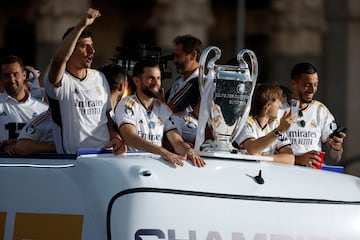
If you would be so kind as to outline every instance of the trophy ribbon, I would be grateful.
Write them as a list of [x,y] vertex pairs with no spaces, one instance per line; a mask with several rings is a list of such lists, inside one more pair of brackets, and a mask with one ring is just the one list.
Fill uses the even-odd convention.
[[[199,113],[198,124],[198,129],[197,136],[195,141],[195,145],[194,149],[199,152],[200,147],[203,143],[205,138],[205,131],[206,127],[210,114],[210,110],[212,106],[212,101],[213,99],[209,97],[201,97],[200,107],[203,111],[202,110],[200,115]],[[210,73],[210,74],[207,75],[207,80],[205,83],[205,85],[202,90],[202,96],[211,96],[214,94],[213,79],[214,75]]]

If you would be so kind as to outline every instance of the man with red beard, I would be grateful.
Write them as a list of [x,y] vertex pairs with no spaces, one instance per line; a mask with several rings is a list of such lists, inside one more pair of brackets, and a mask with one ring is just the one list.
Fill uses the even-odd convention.
[[54,135],[57,152],[75,154],[81,148],[100,148],[113,147],[113,153],[124,153],[126,148],[109,115],[111,108],[109,95],[110,93],[109,86],[105,77],[102,73],[94,69],[90,69],[94,56],[95,51],[91,34],[86,28],[94,22],[101,15],[99,11],[95,9],[89,8],[84,16],[75,27],[68,29],[61,43],[52,60],[49,71],[45,78],[45,86],[49,99],[52,117],[54,124]]
[[316,69],[312,64],[304,62],[296,64],[291,71],[291,82],[292,94],[283,105],[282,111],[279,110],[278,117],[282,116],[283,110],[288,111],[290,110],[289,102],[293,99],[299,100],[299,108],[298,113],[294,116],[295,120],[291,127],[286,133],[291,142],[292,149],[295,156],[295,164],[313,167],[319,166],[321,160],[319,155],[323,148],[326,150],[327,164],[334,164],[342,158],[343,149],[342,145],[347,133],[342,132],[337,136],[331,137],[330,134],[337,128],[335,118],[324,104],[318,101],[313,99],[318,87],[318,73]]
[[15,154],[15,145],[18,135],[21,130],[31,118],[47,110],[49,106],[43,102],[31,97],[31,95],[27,89],[25,81],[26,79],[26,72],[21,58],[14,56],[8,56],[0,59],[0,85],[4,88],[5,92],[0,95],[0,148],[2,152],[6,152],[9,154]]
[[[163,159],[167,161],[173,166],[183,166],[183,160],[190,159],[195,166],[200,167],[205,166],[205,162],[196,154],[189,144],[185,142],[179,134],[175,125],[172,113],[168,106],[157,98],[161,85],[161,72],[158,64],[150,60],[139,60],[135,65],[133,71],[133,81],[136,87],[136,93],[129,96],[119,102],[115,110],[115,119],[121,135],[126,143],[131,149],[144,151],[160,155]],[[166,135],[169,141],[174,149],[175,153],[169,151],[162,147],[163,135]]]

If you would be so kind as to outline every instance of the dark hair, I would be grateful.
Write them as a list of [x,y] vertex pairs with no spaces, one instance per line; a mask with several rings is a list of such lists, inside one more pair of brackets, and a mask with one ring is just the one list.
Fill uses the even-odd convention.
[[[23,62],[21,58],[15,55],[8,55],[10,56],[6,56],[2,58],[1,58],[0,62],[0,66],[7,64],[19,63],[19,66],[20,64],[22,70],[24,71],[24,66]],[[1,72],[1,66],[0,68],[0,74]]]
[[113,63],[99,68],[99,72],[100,70],[105,76],[109,84],[110,88],[111,91],[116,90],[121,82],[125,82],[127,79],[127,74],[125,70],[120,65],[116,64]]
[[158,67],[160,68],[158,63],[155,61],[151,59],[149,59],[145,58],[147,59],[142,59],[138,61],[135,65],[133,69],[133,76],[139,77],[144,71],[145,68],[148,67]]
[[264,110],[264,106],[269,102],[273,102],[280,98],[281,101],[283,93],[282,90],[280,86],[276,84],[268,84],[264,83],[266,84],[257,84],[257,85],[254,90],[254,94],[253,95],[251,104],[250,115],[255,116],[259,116],[262,112]]
[[[81,34],[79,38],[79,39],[86,38],[92,38],[92,34],[91,33],[88,29],[84,29]],[[62,39],[66,39],[64,38],[76,27],[71,27],[67,29],[62,38]]]
[[284,98],[285,96],[286,98],[291,96],[292,94],[292,90],[285,86],[281,85],[280,86],[280,87],[282,90]]
[[303,74],[312,74],[317,73],[317,71],[315,67],[310,63],[306,62],[302,62],[297,64],[292,68],[290,76],[292,80],[298,80],[302,73]]
[[197,56],[196,60],[199,61],[202,50],[202,41],[197,38],[191,35],[184,35],[180,36],[177,36],[174,40],[175,45],[181,44],[183,45],[183,49],[185,53],[189,54],[195,50],[197,52]]

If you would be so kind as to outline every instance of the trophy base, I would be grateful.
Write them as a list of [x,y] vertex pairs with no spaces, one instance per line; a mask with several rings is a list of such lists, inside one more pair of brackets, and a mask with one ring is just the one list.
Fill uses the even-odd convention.
[[225,141],[216,141],[208,140],[200,147],[200,151],[196,151],[200,156],[207,157],[219,158],[234,159],[240,160],[261,161],[273,161],[273,157],[268,156],[252,155],[246,154],[240,150],[233,148],[231,144],[229,142]]
[[268,156],[252,155],[245,154],[241,153],[234,153],[222,151],[207,152],[201,151],[197,151],[197,154],[202,157],[218,158],[239,160],[258,161],[273,161],[273,157]]

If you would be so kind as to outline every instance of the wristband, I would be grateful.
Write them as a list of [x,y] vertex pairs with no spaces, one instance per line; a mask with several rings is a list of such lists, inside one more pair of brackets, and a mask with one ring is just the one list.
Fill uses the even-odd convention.
[[273,132],[275,136],[279,138],[280,137],[282,137],[282,133],[277,129],[276,128]]

